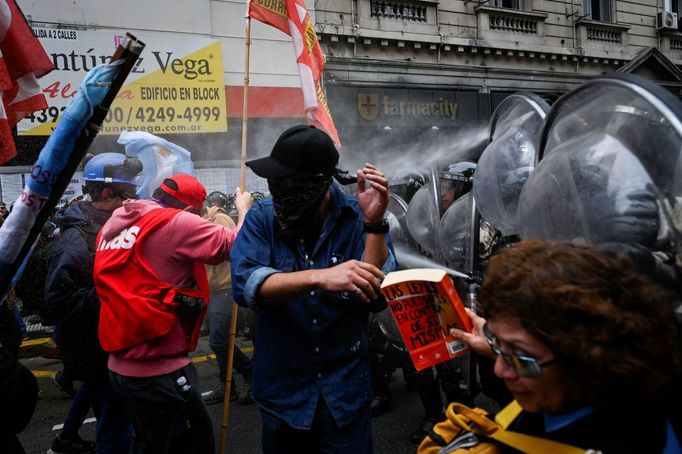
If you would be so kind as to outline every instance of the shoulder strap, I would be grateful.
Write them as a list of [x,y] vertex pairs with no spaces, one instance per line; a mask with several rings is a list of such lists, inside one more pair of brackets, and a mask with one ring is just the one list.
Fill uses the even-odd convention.
[[98,232],[93,232],[87,229],[82,226],[75,226],[71,227],[79,231],[86,243],[88,248],[89,252],[93,254],[95,253],[95,249],[96,239],[98,235]]
[[[452,403],[445,412],[448,418],[462,428],[482,436],[490,438],[524,453],[531,454],[543,454],[547,453],[560,454],[584,454],[586,450],[562,443],[533,436],[506,430],[522,411],[520,405],[515,400],[497,414],[494,422],[474,410],[461,404]],[[459,415],[465,415],[469,420],[469,424],[462,424]]]
[[78,231],[86,243],[88,249],[90,253],[95,253],[95,249],[96,239],[97,238],[99,229],[95,232],[91,230],[91,226],[93,223],[92,219],[89,219],[87,223],[83,224],[77,224],[69,225],[65,227],[60,227],[62,233],[69,229],[74,229]]
[[569,454],[584,454],[585,450],[573,446],[547,439],[506,430],[522,411],[521,407],[516,400],[514,400],[495,416],[495,420],[501,428],[489,436],[494,439],[502,443],[512,447],[522,452],[532,454],[538,453]]
[[509,427],[509,426],[518,416],[521,413],[522,409],[516,400],[514,400],[499,412],[497,414],[495,417],[495,422],[505,430]]

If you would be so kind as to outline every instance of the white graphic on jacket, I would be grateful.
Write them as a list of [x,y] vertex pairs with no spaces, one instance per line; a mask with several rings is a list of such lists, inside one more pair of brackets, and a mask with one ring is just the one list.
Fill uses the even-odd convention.
[[121,249],[131,249],[140,230],[139,226],[133,226],[128,229],[122,230],[119,235],[118,235],[110,241],[106,241],[101,237],[97,250],[99,251]]

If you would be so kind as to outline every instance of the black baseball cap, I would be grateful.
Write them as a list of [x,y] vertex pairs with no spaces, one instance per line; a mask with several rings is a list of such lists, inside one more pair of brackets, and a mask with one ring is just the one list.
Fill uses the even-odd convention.
[[330,175],[334,173],[339,157],[338,152],[332,140],[324,131],[308,125],[298,125],[285,130],[277,140],[269,156],[245,162],[257,175],[264,178],[280,178],[300,176]]

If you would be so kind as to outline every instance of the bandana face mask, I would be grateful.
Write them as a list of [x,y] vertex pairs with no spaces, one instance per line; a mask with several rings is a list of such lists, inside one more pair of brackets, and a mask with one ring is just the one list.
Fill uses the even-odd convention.
[[303,238],[310,225],[311,220],[328,190],[331,183],[331,177],[321,176],[304,180],[288,179],[268,179],[268,186],[273,199],[274,213],[278,230],[285,239]]

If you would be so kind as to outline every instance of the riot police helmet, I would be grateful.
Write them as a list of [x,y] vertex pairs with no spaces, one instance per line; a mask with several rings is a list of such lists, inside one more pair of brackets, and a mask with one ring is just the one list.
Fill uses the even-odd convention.
[[459,163],[450,164],[446,170],[439,171],[441,208],[442,213],[457,199],[471,190],[473,183],[474,174],[476,169],[476,164],[468,161],[458,162]]
[[389,185],[391,192],[399,195],[405,202],[409,202],[419,188],[425,185],[426,179],[422,172],[409,169],[400,169],[395,172],[393,176],[389,181]]
[[220,191],[214,191],[209,194],[207,198],[207,202],[209,207],[216,206],[223,209],[227,209],[229,202],[228,196],[224,193]]

